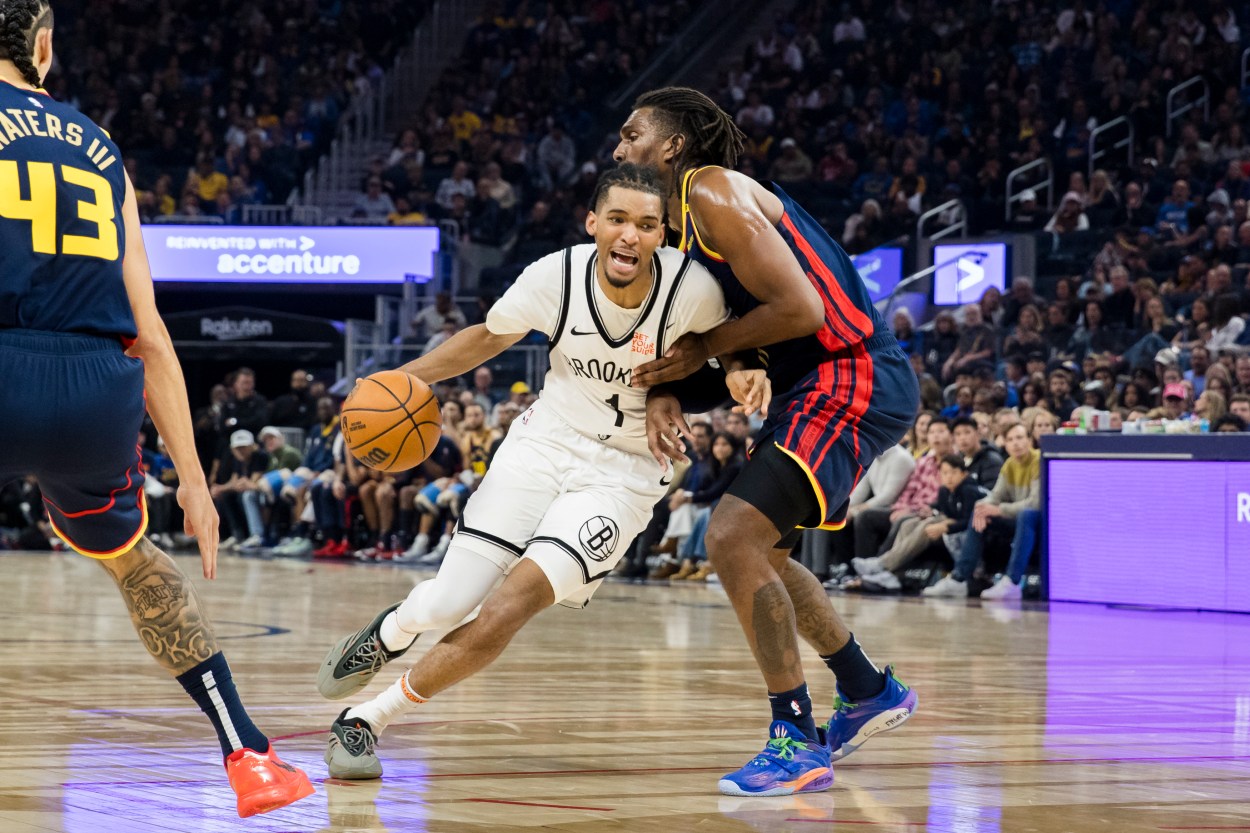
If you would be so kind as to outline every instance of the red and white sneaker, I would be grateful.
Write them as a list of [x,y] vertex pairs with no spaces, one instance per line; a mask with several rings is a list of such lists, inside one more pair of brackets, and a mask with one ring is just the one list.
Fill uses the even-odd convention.
[[239,816],[243,818],[274,811],[315,793],[307,775],[301,770],[282,761],[271,746],[265,755],[246,748],[232,753],[226,760],[225,765],[229,781],[237,797],[237,808]]
[[328,541],[319,549],[313,552],[313,557],[318,558],[334,558],[346,556],[348,547],[346,539],[341,541]]

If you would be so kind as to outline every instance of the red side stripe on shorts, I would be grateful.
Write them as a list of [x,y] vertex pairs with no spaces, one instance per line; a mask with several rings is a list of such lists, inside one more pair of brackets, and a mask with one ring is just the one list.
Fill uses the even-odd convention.
[[134,467],[126,469],[126,483],[110,492],[109,500],[103,507],[70,513],[66,512],[45,496],[43,501],[53,508],[64,517],[69,519],[105,513],[113,508],[116,502],[116,496],[119,492],[123,492],[131,487],[137,467],[141,469],[141,455],[140,462]]

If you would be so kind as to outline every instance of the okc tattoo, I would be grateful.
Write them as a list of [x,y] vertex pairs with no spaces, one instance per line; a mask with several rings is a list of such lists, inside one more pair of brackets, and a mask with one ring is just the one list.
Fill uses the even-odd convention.
[[845,645],[850,635],[834,610],[823,587],[811,572],[789,559],[779,572],[794,607],[797,630],[800,636],[822,655],[832,654]]
[[164,667],[177,674],[184,673],[219,651],[213,631],[202,610],[202,605],[194,588],[169,557],[145,538],[127,556],[122,572],[113,574],[129,609],[135,629],[148,652]]
[[795,638],[795,621],[792,606],[781,582],[772,582],[760,588],[754,595],[752,611],[752,625],[757,657],[763,672],[770,675],[781,675],[789,673],[801,673],[798,650]]

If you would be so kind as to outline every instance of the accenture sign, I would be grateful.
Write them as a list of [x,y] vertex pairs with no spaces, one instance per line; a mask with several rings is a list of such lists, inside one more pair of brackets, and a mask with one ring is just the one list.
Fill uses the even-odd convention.
[[439,248],[439,229],[431,227],[237,227],[215,226],[144,226],[142,231],[154,279],[162,281],[212,282],[377,283],[428,282],[434,275],[434,256]]

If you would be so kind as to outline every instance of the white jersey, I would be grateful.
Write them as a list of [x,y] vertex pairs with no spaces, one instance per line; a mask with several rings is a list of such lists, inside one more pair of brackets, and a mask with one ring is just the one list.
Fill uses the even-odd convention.
[[710,272],[672,247],[657,249],[652,264],[654,279],[650,293],[638,309],[623,309],[606,298],[597,278],[597,251],[594,244],[581,244],[547,256],[530,265],[488,313],[485,326],[496,335],[539,330],[549,337],[551,366],[540,394],[541,405],[582,434],[624,451],[649,456],[645,428],[646,390],[629,386],[634,368],[660,357],[682,334],[707,332],[730,317],[722,290]]

